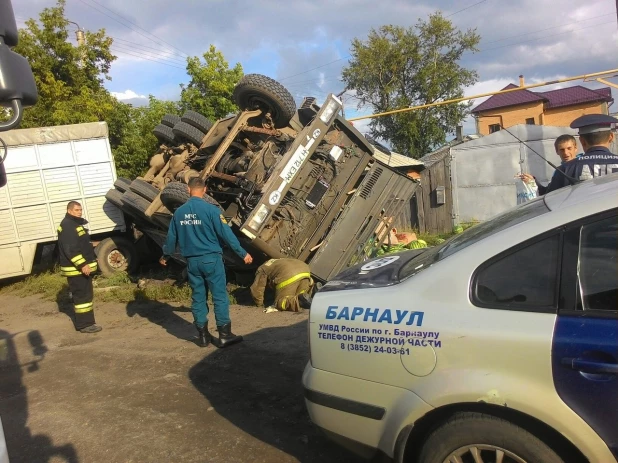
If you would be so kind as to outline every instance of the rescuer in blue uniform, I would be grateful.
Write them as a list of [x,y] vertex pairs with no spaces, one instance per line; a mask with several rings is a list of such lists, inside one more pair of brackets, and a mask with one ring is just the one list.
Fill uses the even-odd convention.
[[[181,253],[187,260],[188,279],[192,290],[192,311],[199,336],[199,344],[205,348],[211,342],[218,347],[225,347],[243,340],[242,336],[237,336],[231,332],[231,321],[229,315],[229,300],[227,292],[225,271],[222,256],[222,243],[227,244],[247,264],[252,263],[252,257],[242,247],[216,206],[208,203],[202,199],[206,191],[205,181],[198,177],[193,177],[188,182],[190,198],[185,204],[177,209],[170,224],[160,263],[166,266],[168,258],[174,253],[178,241]],[[219,339],[212,337],[208,330],[208,307],[207,302],[208,290],[212,295]]]
[[555,174],[547,188],[547,193],[566,186],[585,180],[618,172],[618,156],[609,151],[609,146],[614,139],[614,134],[612,130],[612,124],[618,123],[618,119],[607,115],[595,114],[578,117],[572,122],[570,127],[579,129],[580,141],[585,154],[558,167],[558,170],[565,174]]

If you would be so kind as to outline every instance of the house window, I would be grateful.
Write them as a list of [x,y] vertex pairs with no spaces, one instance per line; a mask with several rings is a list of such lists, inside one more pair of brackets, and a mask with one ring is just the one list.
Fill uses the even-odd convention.
[[495,132],[500,131],[501,127],[500,124],[490,124],[489,127],[489,132],[490,134]]
[[535,125],[535,119],[533,118],[527,118],[526,120],[526,124],[531,125]]

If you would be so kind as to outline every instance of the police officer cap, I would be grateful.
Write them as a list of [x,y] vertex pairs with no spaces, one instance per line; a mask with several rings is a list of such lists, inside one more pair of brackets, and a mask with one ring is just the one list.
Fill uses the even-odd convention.
[[582,116],[574,120],[570,125],[571,128],[578,129],[580,135],[599,132],[608,131],[612,130],[612,124],[618,123],[618,119],[607,115],[599,114],[591,114]]

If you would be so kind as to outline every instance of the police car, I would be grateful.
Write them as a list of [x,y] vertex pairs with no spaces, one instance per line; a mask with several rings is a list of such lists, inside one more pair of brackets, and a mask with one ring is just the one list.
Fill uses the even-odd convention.
[[399,462],[531,462],[546,463],[578,461],[610,462],[618,459],[618,175],[608,175],[553,192],[473,227],[438,246],[387,256],[347,269],[317,293],[312,302],[309,329],[310,359],[302,378],[310,418],[332,438],[367,458],[380,455]]

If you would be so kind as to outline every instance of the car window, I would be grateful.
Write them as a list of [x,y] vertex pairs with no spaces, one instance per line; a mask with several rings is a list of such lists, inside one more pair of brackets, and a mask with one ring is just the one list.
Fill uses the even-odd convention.
[[423,270],[433,264],[473,244],[498,232],[525,221],[545,213],[549,211],[542,198],[538,198],[515,208],[509,210],[485,222],[476,225],[466,230],[465,232],[450,239],[438,246],[431,248],[406,264],[401,270],[399,276],[400,281],[407,278]]
[[477,305],[485,307],[530,310],[546,310],[556,306],[556,298],[559,267],[558,262],[560,235],[556,234],[536,242],[482,266],[473,283],[473,302]]
[[578,304],[578,309],[589,310],[605,310],[614,311],[618,310],[618,217],[614,216],[604,220],[582,226],[580,233],[580,241],[578,267],[578,287],[579,291]]

